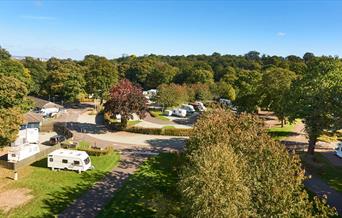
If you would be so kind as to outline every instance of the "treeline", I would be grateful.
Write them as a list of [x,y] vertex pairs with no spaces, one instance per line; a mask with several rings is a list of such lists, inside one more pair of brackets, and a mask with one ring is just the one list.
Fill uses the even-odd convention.
[[[259,107],[271,110],[282,120],[300,118],[304,120],[310,140],[310,147],[313,153],[314,146],[323,129],[334,130],[342,128],[342,61],[337,57],[326,56],[318,57],[311,53],[307,53],[302,57],[292,55],[286,57],[261,55],[257,52],[252,51],[244,55],[221,55],[217,52],[210,55],[166,56],[151,55],[139,57],[129,56],[110,60],[104,57],[93,55],[87,55],[83,60],[79,61],[68,59],[63,60],[52,58],[45,62],[29,57],[21,61],[13,60],[6,50],[0,49],[0,74],[14,77],[26,86],[27,91],[23,90],[22,95],[29,93],[48,99],[63,102],[72,102],[81,100],[90,95],[103,100],[108,98],[109,89],[121,79],[127,78],[134,83],[142,86],[145,90],[158,87],[176,94],[172,96],[179,96],[184,86],[190,95],[190,99],[226,98],[231,100],[240,112],[256,112]],[[170,103],[181,102],[183,98]],[[172,99],[166,95],[165,100]]]

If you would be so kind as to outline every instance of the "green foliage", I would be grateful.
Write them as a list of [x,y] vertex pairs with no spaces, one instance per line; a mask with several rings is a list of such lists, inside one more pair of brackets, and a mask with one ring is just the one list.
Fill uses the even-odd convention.
[[263,98],[262,101],[262,105],[268,108],[275,113],[275,114],[282,122],[282,126],[286,117],[287,97],[289,93],[291,87],[292,81],[296,79],[296,74],[293,72],[285,69],[279,68],[270,68],[263,74],[260,89]]
[[11,57],[10,53],[5,49],[0,46],[0,60],[4,60],[12,58]]
[[46,79],[48,75],[48,73],[46,67],[46,62],[41,61],[41,60],[30,57],[26,57],[22,62],[25,67],[29,70],[32,79],[32,83],[29,91],[33,94],[37,95],[41,95],[44,94],[42,88]]
[[154,66],[147,78],[145,83],[146,85],[144,86],[148,89],[152,89],[151,88],[155,89],[156,88],[160,85],[165,83],[168,84],[172,82],[174,77],[178,72],[178,68],[172,66],[166,63],[162,62],[156,62]]
[[194,84],[187,85],[187,91],[189,99],[188,100],[193,102],[194,101],[204,101],[211,100],[212,98],[212,94],[211,92],[208,84],[198,83]]
[[133,174],[116,193],[111,201],[99,215],[100,218],[105,217],[179,217],[182,215],[180,211],[181,205],[180,196],[176,186],[178,179],[178,172],[181,159],[176,153],[161,153],[160,155],[150,158],[140,166],[138,171]]
[[0,74],[0,108],[4,108],[19,107],[24,103],[24,99],[26,96],[28,92],[26,87],[24,83],[17,79],[11,76],[6,76],[2,74]]
[[80,65],[70,60],[59,60],[52,57],[47,63],[47,70],[50,72],[44,84],[44,89],[45,87],[46,93],[50,96],[56,96],[60,100],[67,102],[73,102],[78,100],[78,96],[84,92],[85,81],[83,75],[83,71],[84,71]]
[[22,115],[20,110],[16,108],[0,108],[0,121],[1,125],[0,130],[0,147],[2,147],[8,145],[8,144],[16,139],[19,129],[19,128],[23,121]]
[[179,128],[175,128],[172,126],[174,128],[170,128],[170,126],[166,126],[163,128],[150,128],[136,127],[132,127],[125,129],[125,131],[143,134],[154,135],[159,135],[178,136],[188,136],[191,134],[192,130],[193,129]]
[[168,107],[177,106],[184,103],[188,101],[188,94],[186,86],[178,85],[174,84],[166,85],[168,84],[163,84],[158,87],[158,91],[156,99],[156,102],[160,104],[164,107]]
[[309,136],[309,147],[308,152],[313,154],[317,139],[322,133],[324,129],[333,130],[342,129],[342,98],[339,96],[342,96],[342,64],[340,60],[332,58],[310,58],[307,64],[308,66],[307,72],[304,73],[299,80],[294,81],[288,97],[287,109],[291,119],[301,118],[305,124],[306,131]]
[[268,129],[268,132],[271,137],[275,140],[280,141],[286,138],[292,134],[294,134],[294,127],[296,126],[297,122],[292,122],[287,124],[282,127],[273,127]]
[[157,111],[149,110],[149,112],[151,115],[151,116],[161,120],[169,121],[169,118],[168,118],[164,116],[163,117],[163,112],[161,111]]
[[236,97],[236,93],[235,90],[232,85],[222,80],[221,81],[214,84],[211,89],[214,94],[215,97],[218,98],[223,98],[228,99],[234,101]]
[[102,100],[108,95],[109,89],[118,82],[118,73],[117,66],[113,63],[106,59],[107,58],[91,55],[87,55],[83,61],[83,64],[86,68],[85,78],[86,82],[86,89],[89,94],[94,94],[96,98],[100,98]]
[[[301,167],[298,157],[289,155],[283,146],[269,137],[266,130],[263,126],[262,121],[252,116],[243,114],[238,116],[223,110],[214,110],[204,114],[197,122],[187,145],[187,164],[183,170],[181,182],[183,197],[195,205],[185,204],[186,211],[199,217],[206,217],[210,210],[211,217],[220,217],[238,213],[248,216],[259,216],[276,217],[280,216],[307,217],[318,215],[313,202],[309,200],[308,195],[303,188],[304,173]],[[335,212],[322,203],[318,202],[320,208],[331,215]],[[238,191],[234,191],[227,180],[239,185]],[[227,198],[229,192],[229,205],[223,200]],[[194,170],[191,166],[196,166]]]
[[31,76],[29,70],[24,67],[19,61],[10,59],[5,59],[1,60],[0,58],[0,75],[10,76],[15,78],[21,81],[22,82],[26,85],[27,89],[30,89],[30,87],[32,84]]

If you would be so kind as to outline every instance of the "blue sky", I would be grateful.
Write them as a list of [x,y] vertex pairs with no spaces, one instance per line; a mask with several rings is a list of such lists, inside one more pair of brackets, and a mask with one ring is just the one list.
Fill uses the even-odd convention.
[[320,55],[337,55],[342,56],[342,1],[317,0],[307,1],[295,0],[281,1],[277,0],[203,1],[178,0],[170,1],[131,1],[99,0],[95,1],[39,0],[12,1],[0,0],[0,45],[10,51],[13,55],[43,57],[54,57],[82,59],[84,55],[92,53],[112,58],[127,54],[143,55],[152,53],[157,54],[182,55],[195,54],[209,54],[216,52],[223,54],[244,54],[251,50],[256,50],[264,54],[285,56],[291,54],[302,56],[307,51]]

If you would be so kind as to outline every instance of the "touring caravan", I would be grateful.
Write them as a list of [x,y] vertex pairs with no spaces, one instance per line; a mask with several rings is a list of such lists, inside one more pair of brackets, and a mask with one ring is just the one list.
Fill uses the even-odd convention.
[[38,144],[24,144],[22,145],[13,147],[15,146],[13,146],[11,147],[8,153],[8,161],[13,162],[17,162],[29,157],[37,153],[39,153],[40,149]]
[[89,155],[84,151],[73,150],[63,149],[58,149],[48,154],[47,164],[49,169],[50,167],[52,170],[59,169],[65,169],[77,171],[80,173],[84,171],[88,170],[92,168],[91,161]]
[[183,104],[181,107],[181,109],[186,110],[187,113],[194,113],[195,111],[194,107],[191,105]]
[[341,142],[337,144],[336,153],[337,156],[341,158],[342,158],[342,142]]
[[172,114],[172,115],[180,117],[186,117],[187,113],[187,111],[183,109],[177,108],[178,109],[173,109]]

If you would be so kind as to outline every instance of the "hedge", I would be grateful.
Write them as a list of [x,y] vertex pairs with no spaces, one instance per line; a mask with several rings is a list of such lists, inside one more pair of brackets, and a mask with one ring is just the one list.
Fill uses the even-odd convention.
[[77,150],[83,151],[87,152],[88,155],[93,156],[100,156],[109,154],[113,152],[115,150],[111,147],[106,147],[103,149],[97,149],[93,148],[89,147],[91,148],[77,148]]
[[143,134],[156,135],[161,135],[178,136],[189,136],[192,130],[192,129],[189,128],[189,129],[165,128],[148,128],[136,127],[132,127],[130,128],[126,128],[125,131],[130,132]]

